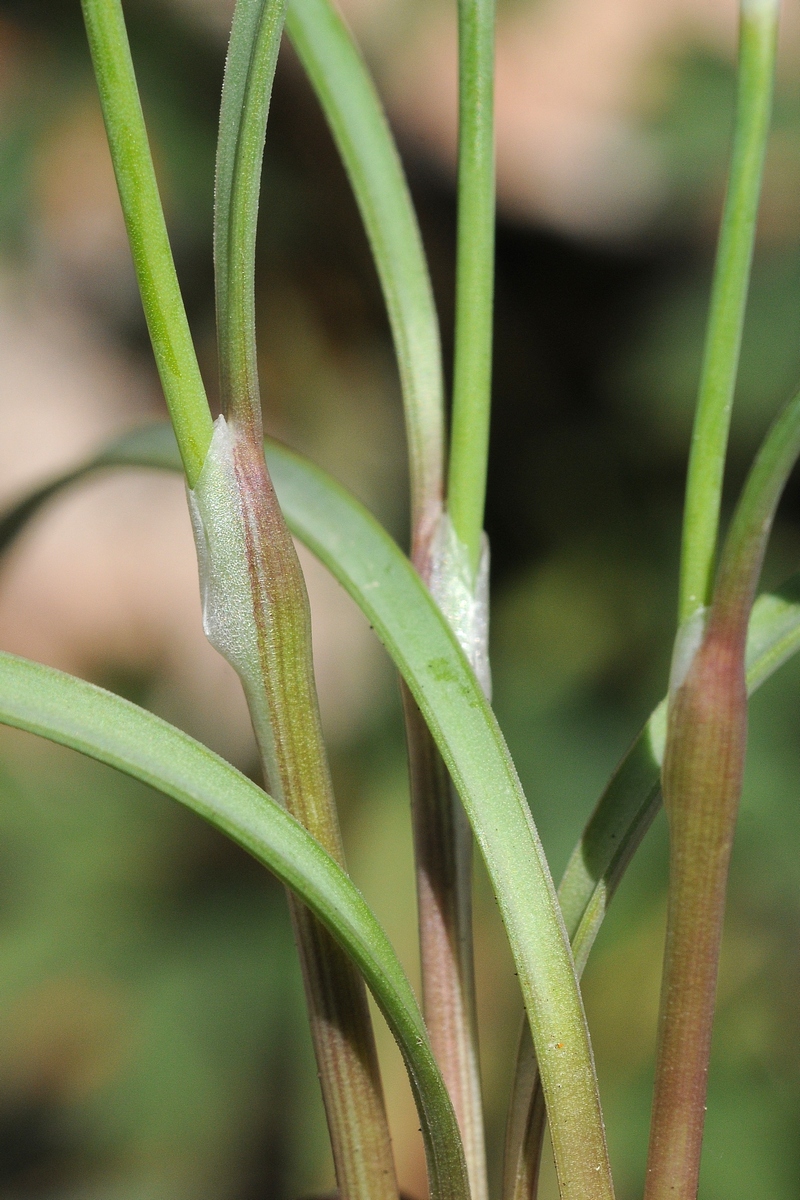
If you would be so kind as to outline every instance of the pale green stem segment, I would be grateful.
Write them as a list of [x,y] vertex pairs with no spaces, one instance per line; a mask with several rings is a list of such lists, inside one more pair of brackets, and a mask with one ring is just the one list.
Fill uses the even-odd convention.
[[[484,547],[483,525],[489,440],[494,270],[495,175],[494,158],[494,0],[459,0],[459,123],[455,349],[452,420],[446,513],[440,520],[428,557],[415,560],[476,670],[475,640],[457,627],[463,600],[469,613],[476,611],[475,591]],[[459,1114],[474,1197],[482,1200],[488,1195],[472,956],[471,839],[458,798],[451,793],[429,737],[407,702],[406,715],[411,769],[425,1009],[433,1044]],[[454,587],[465,591],[456,604],[450,603]],[[486,660],[486,642],[477,650],[481,660]]]
[[264,145],[272,89],[285,14],[285,0],[238,0],[233,20],[223,86],[217,156],[214,223],[214,250],[218,343],[223,410],[228,418],[260,442],[262,425],[256,342],[255,275],[256,238]]
[[[350,179],[371,246],[387,306],[401,378],[409,455],[411,490],[412,558],[424,579],[429,580],[432,542],[436,539],[443,503],[444,416],[440,338],[430,282],[418,227],[399,158],[375,88],[350,33],[330,0],[289,0],[287,30],[320,101]],[[469,826],[436,747],[410,694],[404,689],[416,862],[424,1011],[434,1049],[459,1118],[474,1200],[485,1200],[487,1188],[474,995],[471,914],[472,842]]]
[[331,0],[288,0],[287,31],[320,102],[350,180],[370,244],[388,312],[401,379],[410,467],[413,537],[422,550],[431,534],[443,501],[444,445],[443,375],[439,328],[421,237],[402,165],[377,92],[354,40]]
[[83,11],[116,178],[147,323],[164,394],[176,435],[187,480],[192,487],[199,476],[212,435],[212,421],[189,329],[172,257],[135,78],[120,0],[82,0]]
[[670,831],[670,883],[653,1110],[645,1200],[664,1200],[676,1196],[693,1200],[697,1192],[705,1115],[708,1070],[729,864],[742,786],[746,746],[747,708],[744,659],[747,627],[766,546],[780,496],[800,451],[800,394],[789,403],[772,426],[750,472],[727,537],[708,618],[684,658],[685,625],[679,633],[671,679],[667,739],[661,779]]
[[[301,568],[264,460],[256,339],[255,256],[261,174],[270,98],[285,9],[284,0],[237,0],[222,96],[215,210],[215,265],[223,409],[200,478],[190,495],[204,603],[204,625],[211,642],[236,669],[244,687],[266,777],[274,794],[343,867],[344,859],[334,797],[321,729],[313,670],[309,605]],[[341,1200],[396,1200],[398,1193],[375,1044],[363,981],[337,945],[302,906],[292,901],[291,910],[302,965],[312,1033]]]
[[349,877],[294,818],[246,777],[208,749],[165,722],[125,700],[56,670],[0,653],[0,721],[70,747],[146,783],[187,806],[231,838],[282,880],[309,908],[354,961],[368,983],[396,1039],[405,1060],[424,1135],[432,1196],[439,1200],[469,1200],[455,1116],[432,1053],[415,996],[387,936]]
[[459,26],[459,156],[455,350],[452,425],[446,505],[457,536],[465,546],[471,571],[476,575],[480,559],[487,472],[491,385],[495,218],[494,109],[494,0],[458,0]]
[[[567,1200],[608,1200],[613,1195],[593,1064],[581,999],[555,890],[525,797],[492,710],[454,635],[412,565],[376,521],[337,484],[317,468],[273,443],[269,453],[270,470],[295,533],[339,579],[363,610],[402,673],[432,732],[460,795],[488,869],[508,935],[539,1055],[562,1193]],[[152,453],[158,465],[166,463],[163,440]]]
[[[204,627],[211,642],[238,672],[245,690],[266,777],[273,793],[343,867],[345,861],[320,725],[311,656],[311,633],[308,600],[295,549],[267,475],[262,446],[253,454],[252,443],[220,416],[198,485],[189,495],[200,569]],[[328,1123],[341,1200],[396,1200],[397,1188],[375,1046],[364,986],[352,964],[306,909],[294,901],[290,904],[303,971],[313,1040]]]
[[771,116],[780,0],[741,0],[737,109],[732,159],[718,246],[710,309],[689,462],[684,517],[679,604],[679,625],[683,624],[700,608],[709,604],[714,571],[725,460],[750,275],[764,161]]

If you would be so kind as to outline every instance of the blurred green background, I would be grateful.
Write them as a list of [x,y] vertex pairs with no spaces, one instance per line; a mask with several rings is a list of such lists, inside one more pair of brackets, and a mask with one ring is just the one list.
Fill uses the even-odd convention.
[[[556,877],[608,775],[664,689],[673,628],[682,486],[732,119],[734,0],[687,6],[680,0],[508,0],[500,6],[498,98],[499,211],[494,415],[487,523],[493,554],[492,636],[495,703]],[[256,864],[167,800],[64,751],[3,731],[0,749],[0,1199],[287,1200],[331,1188],[332,1173],[283,892]],[[0,0],[0,496],[4,502],[120,429],[161,412],[75,0]],[[267,426],[347,482],[403,542],[407,534],[404,447],[398,387],[380,292],[352,198],[316,103],[287,47],[279,67],[266,151],[259,263],[260,348]],[[201,639],[189,527],[179,481],[129,476],[94,482],[41,517],[0,573],[0,645],[80,673],[154,708],[254,772],[254,755],[236,685]],[[800,663],[786,667],[754,700],[746,792],[733,865],[701,1189],[703,1200],[791,1200],[800,1177],[800,805]],[[415,909],[402,726],[395,677],[349,602],[309,564],[320,687],[350,865],[416,982]],[[125,9],[181,278],[210,393],[215,394],[210,240],[215,126],[230,5],[218,0],[130,0]],[[640,1195],[646,1145],[665,900],[665,828],[659,820],[629,871],[586,973],[585,989],[620,1200]],[[426,242],[449,360],[453,313],[452,28],[450,5],[396,0],[351,0],[345,9],[373,65],[401,143]],[[730,504],[770,417],[800,378],[800,64],[795,13],[788,15],[727,483]],[[490,888],[477,866],[476,938],[490,1160],[495,1183],[521,1006]],[[421,1200],[426,1178],[416,1119],[397,1055],[378,1029],[401,1184]],[[790,485],[766,565],[767,584],[793,573],[800,558],[800,490]],[[549,1166],[542,1192],[557,1195]]]

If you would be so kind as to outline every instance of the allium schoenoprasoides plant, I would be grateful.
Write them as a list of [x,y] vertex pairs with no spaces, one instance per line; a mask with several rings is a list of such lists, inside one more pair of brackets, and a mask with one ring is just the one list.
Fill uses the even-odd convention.
[[[340,1196],[352,1200],[398,1197],[392,1154],[364,984],[370,988],[401,1048],[420,1116],[433,1200],[487,1198],[471,934],[472,838],[485,859],[513,953],[526,1011],[507,1126],[502,1200],[535,1197],[545,1120],[549,1122],[561,1195],[567,1200],[611,1200],[613,1190],[589,1036],[577,983],[613,892],[664,798],[671,843],[668,924],[646,1198],[691,1200],[697,1193],[710,1039],[728,867],[744,764],[748,695],[800,647],[800,582],[753,601],[774,511],[800,449],[800,397],[777,416],[746,482],[716,567],[722,482],[771,108],[778,0],[742,0],[736,123],[688,473],[681,570],[679,624],[668,698],[657,708],[602,795],[556,891],[515,770],[488,701],[488,548],[482,531],[490,398],[494,211],[493,136],[493,7],[490,0],[459,0],[460,108],[455,358],[450,436],[447,444],[440,340],[427,269],[402,168],[372,83],[349,33],[329,0],[239,0],[234,16],[221,105],[214,240],[218,344],[223,415],[212,421],[176,280],[119,0],[81,0],[142,301],[171,421],[129,435],[19,503],[0,524],[0,544],[6,546],[37,508],[62,487],[99,468],[132,465],[184,471],[196,542],[206,633],[242,678],[270,794],[193,740],[135,705],[72,677],[8,655],[0,655],[0,720],[65,744],[146,782],[193,809],[249,851],[288,886]],[[374,255],[390,319],[404,398],[412,498],[412,547],[408,559],[358,502],[317,467],[263,437],[255,339],[254,259],[261,168],[273,74],[284,24],[319,99],[349,175]],[[384,933],[346,872],[314,688],[307,598],[291,535],[310,547],[362,607],[403,678],[418,884],[423,1012]]]

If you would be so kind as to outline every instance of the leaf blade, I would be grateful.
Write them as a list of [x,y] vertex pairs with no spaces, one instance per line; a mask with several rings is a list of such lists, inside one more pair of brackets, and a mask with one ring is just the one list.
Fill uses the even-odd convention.
[[444,388],[439,326],[419,228],[402,165],[377,92],[350,32],[330,0],[288,0],[286,29],[320,102],[351,183],[371,247],[388,312],[401,377],[411,473],[412,528],[427,530],[441,503],[443,491],[444,445]]
[[258,787],[214,753],[154,715],[98,687],[55,670],[0,652],[0,722],[48,738],[126,773],[178,800],[226,834],[272,871],[305,902],[352,957],[363,974],[397,1039],[407,1065],[430,1153],[431,1184],[433,1195],[467,1198],[462,1167],[452,1149],[460,1144],[454,1115],[430,1048],[415,996],[388,939],[352,881],[300,824]]

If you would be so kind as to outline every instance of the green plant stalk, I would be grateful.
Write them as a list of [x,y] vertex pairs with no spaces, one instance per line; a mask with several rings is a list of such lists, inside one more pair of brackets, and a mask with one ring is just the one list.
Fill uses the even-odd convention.
[[237,0],[226,63],[221,103],[215,186],[214,232],[215,290],[222,411],[252,444],[261,447],[262,423],[256,340],[255,259],[264,141],[277,59],[285,15],[285,0]]
[[468,1185],[455,1116],[431,1050],[416,998],[388,938],[350,878],[293,817],[235,768],[179,730],[133,704],[98,687],[55,670],[8,654],[0,654],[0,722],[44,737],[89,756],[162,791],[205,819],[261,862],[299,896],[351,956],[371,988],[405,1060],[425,1142],[432,1200],[469,1200]]
[[[322,106],[352,184],[373,253],[387,307],[399,367],[405,412],[411,492],[412,558],[424,579],[429,580],[431,544],[443,509],[444,414],[440,338],[431,287],[418,228],[400,161],[375,89],[353,39],[330,0],[291,0],[287,12],[287,29]],[[402,688],[409,756],[417,883],[424,1009],[432,1043],[458,1115],[470,1175],[473,1200],[485,1200],[487,1187],[473,978],[471,888],[472,840],[469,824],[429,732],[407,688]]]
[[472,1200],[487,1200],[488,1194],[475,991],[472,922],[472,873],[473,841],[470,825],[436,744],[408,687],[403,684],[402,693],[408,751],[417,890],[423,1009],[433,1051],[449,1092],[458,1119],[469,1175]]
[[689,461],[684,516],[679,597],[679,625],[683,625],[699,608],[709,603],[714,570],[727,442],[743,329],[765,155],[771,116],[780,0],[741,0],[737,109],[731,167],[719,237],[705,347]]
[[[190,493],[204,593],[204,626],[211,641],[236,669],[242,680],[270,790],[342,866],[344,858],[320,725],[313,674],[310,621],[307,596],[294,545],[281,514],[264,464],[263,451],[252,453],[250,441],[220,417],[198,487]],[[301,905],[291,904],[306,989],[311,1026],[341,1197],[366,1199],[397,1196],[389,1135],[369,1014],[363,985],[346,957]]]
[[747,719],[745,652],[747,629],[766,545],[780,495],[800,452],[800,394],[791,401],[773,425],[754,463],[735,513],[722,556],[712,604],[704,629],[695,618],[679,632],[671,679],[667,739],[661,782],[670,831],[670,881],[654,1099],[645,1200],[694,1199],[697,1190],[705,1112],[708,1066],[728,872],[744,771]]
[[[459,0],[459,140],[455,350],[452,424],[447,492],[447,512],[434,536],[443,535],[446,542],[415,561],[448,620],[456,627],[462,601],[472,608],[483,547],[483,518],[487,471],[491,382],[495,193],[494,170],[494,0]],[[404,698],[411,778],[425,1012],[434,1048],[459,1116],[474,1200],[484,1200],[488,1196],[474,984],[472,941],[472,841],[466,817],[409,696]],[[452,590],[465,574],[467,588],[456,604],[450,604]],[[471,658],[472,642],[459,633],[462,647]],[[415,536],[415,548],[428,540]]]
[[[245,690],[266,777],[274,794],[343,867],[344,858],[327,758],[321,731],[313,668],[308,599],[299,561],[269,476],[264,456],[255,328],[255,252],[262,164],[269,104],[285,8],[283,0],[239,0],[235,11],[221,107],[215,214],[215,268],[223,413],[198,485],[190,495],[205,593],[204,616],[208,636],[239,673]],[[341,1200],[396,1200],[398,1192],[373,1033],[363,981],[346,956],[306,908],[292,899],[290,905],[303,972],[311,1027]]]
[[422,560],[442,508],[444,469],[444,415],[443,376],[439,328],[422,241],[402,165],[377,92],[353,38],[331,0],[290,0],[287,10],[287,32],[318,97],[348,175],[368,237],[387,308],[400,375],[409,457],[414,561]]
[[84,18],[120,197],[145,314],[159,374],[190,488],[199,477],[212,434],[212,420],[189,329],[171,252],[134,73],[120,0],[82,0]]
[[465,547],[470,570],[476,576],[480,560],[487,467],[490,408],[494,263],[495,187],[494,141],[494,0],[459,0],[459,143],[455,350],[452,423],[446,506],[456,534]]

